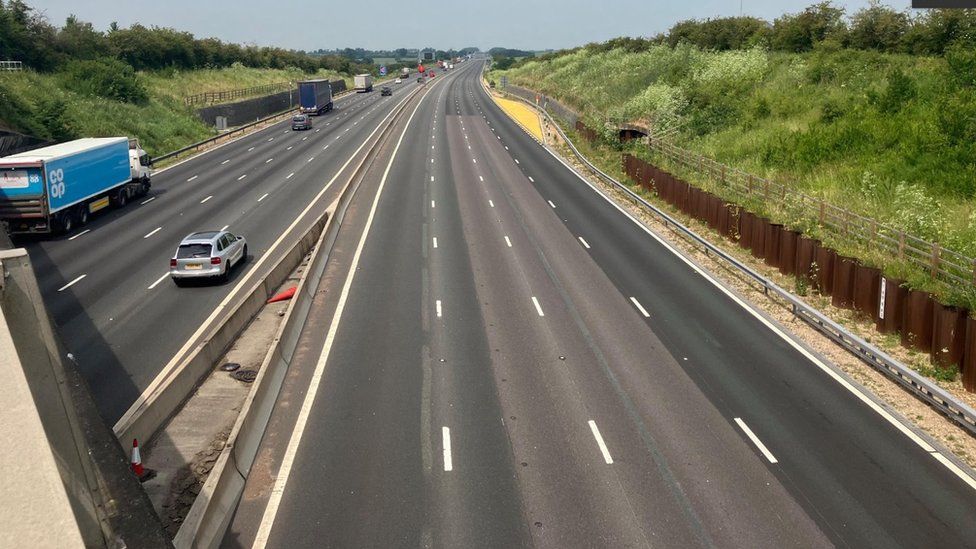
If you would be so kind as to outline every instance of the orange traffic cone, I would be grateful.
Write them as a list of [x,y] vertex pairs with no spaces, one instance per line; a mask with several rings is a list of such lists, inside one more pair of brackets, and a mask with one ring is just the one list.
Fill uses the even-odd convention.
[[151,479],[155,476],[155,472],[149,469],[144,468],[141,461],[141,455],[137,439],[133,439],[133,447],[131,456],[130,467],[133,472],[141,482]]
[[266,303],[272,303],[291,299],[295,295],[297,287],[292,287],[283,291],[269,299]]

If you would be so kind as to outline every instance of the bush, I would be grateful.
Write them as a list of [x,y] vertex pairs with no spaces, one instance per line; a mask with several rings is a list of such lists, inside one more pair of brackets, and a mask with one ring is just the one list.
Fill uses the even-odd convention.
[[71,61],[65,68],[63,72],[66,87],[77,93],[136,104],[141,104],[146,102],[148,98],[148,93],[129,64],[113,59]]

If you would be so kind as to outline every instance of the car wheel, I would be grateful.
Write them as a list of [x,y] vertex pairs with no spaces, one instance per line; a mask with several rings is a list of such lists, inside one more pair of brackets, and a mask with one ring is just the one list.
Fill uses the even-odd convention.
[[226,282],[229,280],[233,266],[233,262],[229,259],[228,260],[224,271],[219,277],[222,282]]
[[242,251],[241,261],[243,262],[247,260],[248,256],[248,248],[246,244],[245,244]]

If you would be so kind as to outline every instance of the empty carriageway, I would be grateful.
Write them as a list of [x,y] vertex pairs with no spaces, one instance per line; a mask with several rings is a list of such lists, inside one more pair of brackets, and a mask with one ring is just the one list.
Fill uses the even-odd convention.
[[[119,418],[202,324],[234,290],[290,227],[297,233],[321,213],[334,197],[328,190],[318,196],[391,109],[412,89],[404,85],[391,97],[380,97],[379,93],[351,94],[337,100],[335,110],[317,118],[314,130],[292,133],[289,121],[281,122],[153,174],[153,190],[143,200],[94,219],[88,226],[63,237],[25,242],[38,274],[41,291],[69,350],[74,354],[104,416],[111,422]],[[224,228],[247,237],[251,257],[226,285],[200,285],[178,289],[165,279],[169,260],[181,238],[194,231]],[[306,215],[296,220],[307,207]]]
[[[765,492],[779,484],[787,500],[773,506],[805,515],[792,534],[809,546],[826,542],[859,546],[926,545],[965,546],[974,534],[974,525],[966,519],[976,507],[976,483],[945,458],[945,450],[915,433],[817,355],[791,339],[784,329],[750,308],[747,303],[712,279],[706,270],[676,255],[668,246],[591,187],[507,119],[475,81],[471,82],[470,109],[482,114],[489,133],[521,175],[499,180],[519,182],[509,187],[514,206],[527,211],[522,217],[539,243],[540,255],[551,267],[582,320],[581,338],[592,337],[606,357],[606,375],[634,416],[630,428],[658,442],[663,453],[653,461],[670,463],[709,539],[721,545],[725,535],[738,546],[747,542],[754,529],[789,529],[792,519],[777,523],[782,513],[757,517],[749,508],[760,509]],[[634,338],[647,341],[658,353],[619,357],[619,348],[632,346]],[[638,320],[644,326],[612,329],[613,319],[593,316],[599,310]],[[748,490],[741,492],[715,488],[727,476],[745,477]],[[716,420],[685,422],[684,401],[694,401],[699,416]],[[601,303],[587,287],[607,283],[616,289]],[[709,508],[729,509],[726,527],[711,522]],[[589,265],[598,267],[578,285],[567,282]],[[756,537],[763,545],[776,545],[777,536],[765,533]],[[548,237],[543,222],[555,219],[562,225]],[[603,433],[616,462],[614,436]],[[655,397],[652,385],[660,385],[667,391]],[[556,247],[560,237],[567,247],[562,252]],[[716,457],[728,464],[709,465]],[[819,531],[803,530],[804,523]]]
[[893,423],[893,418],[782,331],[626,215],[530,138],[495,106],[481,86],[477,63],[468,63],[435,83],[365,180],[327,271],[303,344],[304,361],[293,365],[257,464],[224,546],[700,546],[964,546],[974,537],[974,488],[931,454],[939,449]]

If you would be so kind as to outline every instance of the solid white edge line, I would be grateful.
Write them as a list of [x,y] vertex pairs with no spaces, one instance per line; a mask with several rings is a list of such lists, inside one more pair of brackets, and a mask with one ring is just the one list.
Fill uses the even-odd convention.
[[646,309],[642,306],[636,298],[632,296],[630,299],[631,301],[644,317],[649,318],[650,316]]
[[532,296],[531,298],[539,316],[544,317],[545,316],[540,304],[538,300],[535,296]]
[[[267,544],[280,502],[291,471],[312,406],[324,373],[326,363],[330,354],[339,324],[366,240],[369,234],[382,192],[404,136],[422,102],[420,100],[408,119],[393,150],[391,158],[382,177],[363,231],[342,289],[339,298],[328,333],[311,379],[301,408],[276,477],[258,530],[252,548],[263,549]],[[346,164],[359,153],[358,149]],[[367,137],[360,149],[369,141]],[[318,197],[309,205],[310,209]],[[344,171],[344,166],[336,176]],[[377,129],[382,125],[382,120]],[[408,100],[404,98],[401,102]]]
[[169,277],[169,273],[166,273],[146,288],[149,290],[153,289],[165,279]]
[[741,418],[736,417],[734,420],[741,429],[766,458],[770,463],[774,464],[778,463],[777,459],[774,456]]
[[85,230],[72,236],[68,238],[69,241],[73,240],[91,231],[91,229],[85,229]]
[[56,291],[60,292],[70,287],[86,277],[88,275],[86,274],[82,274],[76,278],[66,284]]
[[144,235],[143,239],[146,239],[150,237],[158,232],[162,229],[162,227],[158,227],[145,235]]
[[608,465],[613,463],[611,455],[594,420],[589,420],[588,423],[592,433],[597,443],[605,461]]
[[449,472],[453,470],[453,465],[451,449],[451,440],[450,429],[444,425],[442,428],[443,449],[444,471]]
[[591,248],[587,241],[581,236],[578,236],[579,241],[581,242],[586,249],[590,249]]
[[[899,420],[809,351],[802,345],[777,327],[751,306],[737,296],[708,273],[699,268],[679,251],[633,216],[589,181],[581,174],[556,154],[547,148],[540,145],[541,148],[588,186],[597,194],[668,250],[691,267],[737,304],[758,320],[825,373],[889,423],[926,452],[934,456],[939,453],[931,445]],[[948,468],[962,480],[976,489],[976,479],[967,472],[957,467]],[[940,462],[947,458],[941,456]]]

